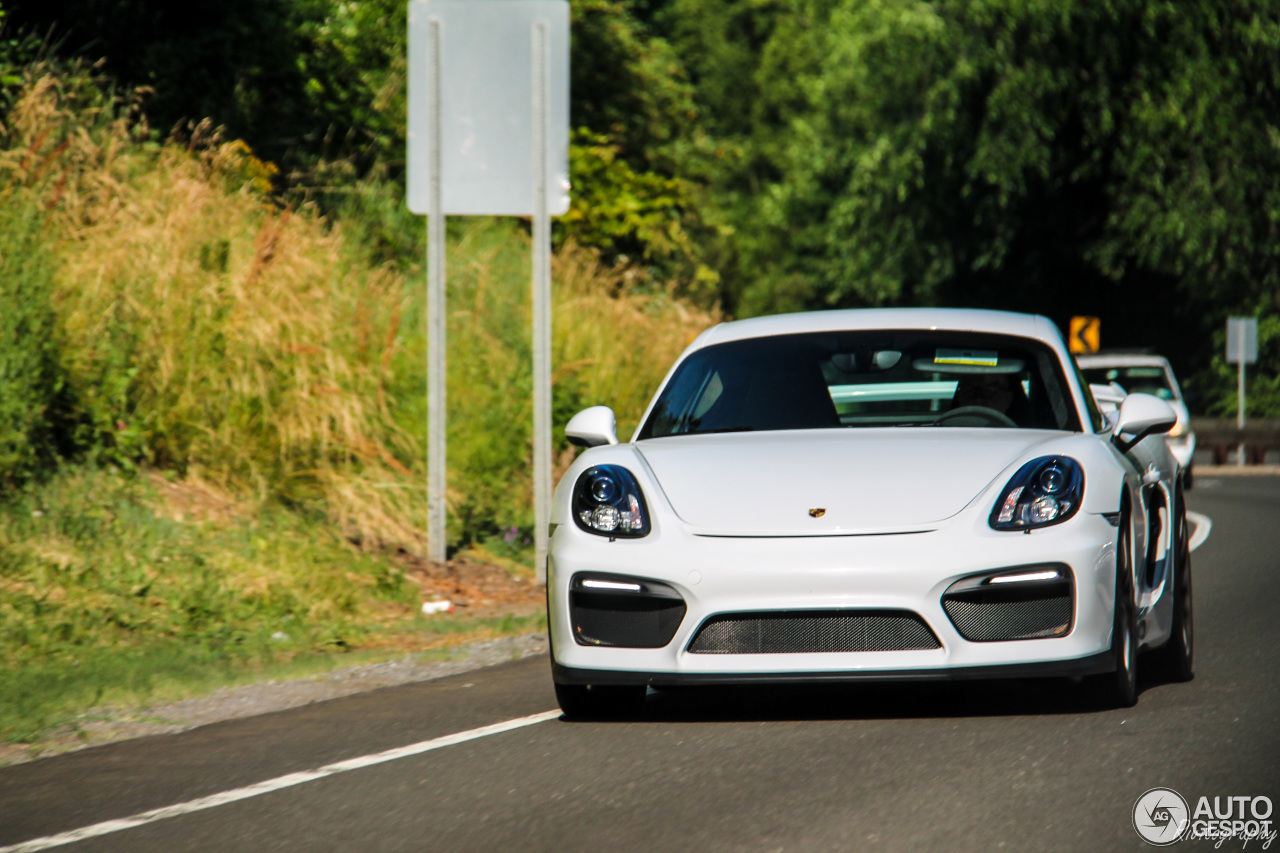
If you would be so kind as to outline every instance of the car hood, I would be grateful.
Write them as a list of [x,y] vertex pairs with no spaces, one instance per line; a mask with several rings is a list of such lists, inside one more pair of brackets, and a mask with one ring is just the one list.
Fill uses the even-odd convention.
[[1030,448],[1062,434],[1028,430],[947,428],[941,429],[898,428],[886,429],[805,430],[751,434],[676,436],[642,441],[636,445],[677,515],[699,534],[735,536],[805,536],[866,534],[928,530],[961,511]]

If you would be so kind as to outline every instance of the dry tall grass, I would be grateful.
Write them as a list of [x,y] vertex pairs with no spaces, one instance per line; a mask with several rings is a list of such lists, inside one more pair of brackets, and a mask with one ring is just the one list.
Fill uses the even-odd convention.
[[56,173],[46,198],[59,266],[55,292],[68,367],[84,399],[97,399],[118,418],[113,427],[144,450],[152,465],[183,470],[266,497],[324,500],[334,517],[372,541],[417,542],[407,492],[372,492],[359,484],[409,478],[416,449],[387,412],[385,383],[392,350],[397,344],[403,282],[393,272],[361,265],[336,228],[328,228],[310,211],[278,210],[263,193],[270,171],[240,143],[197,138],[191,147],[139,145],[130,136],[130,124],[106,111],[84,110],[59,77],[37,78],[13,110],[11,154],[22,153],[14,175],[32,180]]
[[629,289],[622,272],[601,270],[590,254],[570,249],[557,256],[553,267],[556,295],[553,314],[555,382],[571,377],[578,379],[585,405],[611,405],[617,414],[620,439],[629,439],[654,392],[676,358],[699,333],[722,319],[718,311],[693,306],[674,297],[671,292],[637,292]]
[[[468,225],[449,249],[449,401],[450,525],[456,537],[475,539],[515,526],[529,533],[533,525],[531,462],[532,457],[531,298],[530,244],[527,234],[506,225],[477,221]],[[697,333],[719,320],[718,315],[687,306],[666,293],[642,292],[627,286],[625,274],[600,268],[593,254],[569,246],[553,258],[552,362],[553,368],[553,431],[558,442],[553,480],[557,480],[575,454],[563,439],[563,426],[572,415],[585,406],[605,404],[615,408],[621,435],[627,436],[674,359]]]
[[[256,497],[320,507],[361,542],[421,549],[424,543],[421,412],[423,338],[420,284],[389,267],[371,266],[338,224],[324,222],[313,209],[278,209],[267,194],[271,170],[239,142],[222,142],[205,128],[184,144],[147,142],[121,106],[80,82],[35,75],[11,115],[0,169],[11,186],[36,187],[58,263],[54,296],[71,381],[101,430],[157,467],[175,469]],[[451,502],[460,518],[451,536],[465,540],[497,525],[522,523],[529,510],[528,244],[511,227],[480,223],[450,245]],[[631,428],[667,367],[692,336],[717,319],[664,295],[635,295],[584,251],[567,249],[555,261],[554,360],[558,399],[565,405],[611,403]]]

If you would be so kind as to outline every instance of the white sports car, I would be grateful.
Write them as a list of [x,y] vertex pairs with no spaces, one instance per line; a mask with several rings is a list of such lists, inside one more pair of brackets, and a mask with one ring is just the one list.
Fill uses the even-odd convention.
[[1054,324],[1044,317],[977,310],[877,309],[783,315],[721,324],[699,335],[671,369],[629,443],[618,443],[613,412],[601,405],[577,414],[565,428],[570,441],[588,446],[561,480],[553,503],[547,587],[553,675],[560,706],[569,715],[607,715],[636,709],[650,686],[861,679],[933,679],[1088,676],[1108,705],[1134,704],[1138,652],[1151,649],[1164,678],[1184,681],[1192,676],[1192,601],[1188,533],[1178,467],[1160,434],[1174,426],[1175,414],[1165,401],[1142,393],[1125,396],[1113,426],[1101,414]]
[[1097,354],[1080,355],[1077,361],[1088,382],[1106,385],[1113,383],[1123,389],[1151,394],[1167,401],[1177,414],[1177,423],[1165,434],[1170,450],[1182,468],[1184,488],[1191,489],[1193,459],[1196,446],[1196,437],[1190,426],[1189,411],[1169,362],[1161,356],[1145,353],[1106,352]]

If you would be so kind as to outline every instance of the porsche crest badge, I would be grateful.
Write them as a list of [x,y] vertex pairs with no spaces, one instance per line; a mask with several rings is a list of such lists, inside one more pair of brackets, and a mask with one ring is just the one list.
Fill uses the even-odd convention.
[[808,510],[809,515],[814,518],[819,518],[826,514],[826,508],[816,507]]

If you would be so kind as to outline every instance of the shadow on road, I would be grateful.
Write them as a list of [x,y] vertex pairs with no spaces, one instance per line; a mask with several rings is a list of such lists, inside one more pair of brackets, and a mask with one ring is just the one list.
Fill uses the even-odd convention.
[[[642,710],[616,719],[631,722],[714,722],[870,719],[920,719],[954,717],[1034,716],[1093,713],[1115,710],[1103,701],[1092,683],[1058,679],[1030,679],[940,683],[869,683],[865,684],[713,686],[649,689]],[[1150,682],[1140,684],[1140,692],[1160,685]]]

